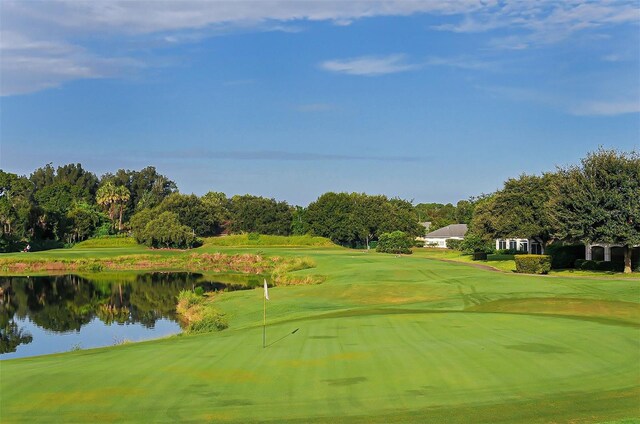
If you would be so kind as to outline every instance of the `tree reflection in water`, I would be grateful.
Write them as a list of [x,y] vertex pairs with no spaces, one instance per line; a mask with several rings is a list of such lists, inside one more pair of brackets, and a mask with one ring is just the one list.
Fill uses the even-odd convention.
[[201,287],[206,291],[235,290],[251,288],[259,285],[262,277],[254,275],[217,275],[213,278],[207,278],[198,273],[179,272],[157,273],[133,274],[103,273],[89,276],[67,275],[39,277],[0,277],[0,353],[15,352],[18,346],[32,342],[32,336],[18,327],[14,319],[28,319],[39,327],[57,333],[76,331],[96,318],[106,324],[128,324],[139,323],[148,328],[153,328],[157,320],[164,318],[175,320],[175,309],[178,295],[181,290]]

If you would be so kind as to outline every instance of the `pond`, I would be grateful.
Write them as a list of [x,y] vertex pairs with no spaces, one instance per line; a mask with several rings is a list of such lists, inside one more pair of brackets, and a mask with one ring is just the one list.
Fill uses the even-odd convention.
[[260,285],[263,277],[258,275],[219,274],[206,276],[202,274],[184,272],[160,273],[138,274],[100,273],[88,276],[66,275],[39,277],[0,277],[0,360],[77,350],[158,338],[181,332],[180,322],[175,312],[178,294],[181,290],[202,287],[204,291],[226,291],[250,289]]

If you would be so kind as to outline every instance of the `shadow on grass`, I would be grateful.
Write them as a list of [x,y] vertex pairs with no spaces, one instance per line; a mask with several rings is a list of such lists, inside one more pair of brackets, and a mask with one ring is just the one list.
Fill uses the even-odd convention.
[[266,345],[265,347],[270,347],[279,342],[280,342],[285,339],[299,331],[299,328],[296,328],[296,329],[282,337]]

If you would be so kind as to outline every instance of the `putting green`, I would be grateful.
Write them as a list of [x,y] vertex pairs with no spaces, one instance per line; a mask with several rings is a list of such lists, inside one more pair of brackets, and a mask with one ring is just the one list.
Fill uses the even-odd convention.
[[268,309],[267,348],[262,348],[262,303],[260,290],[222,294],[216,304],[229,315],[231,328],[219,333],[178,337],[136,344],[0,362],[0,422],[255,422],[435,422],[536,423],[559,422],[634,422],[640,415],[640,318],[638,281],[605,281],[518,276],[474,269],[470,267],[415,258],[368,255],[330,249],[304,252],[280,250],[280,254],[312,255],[319,268],[300,272],[327,275],[324,285],[272,288]]

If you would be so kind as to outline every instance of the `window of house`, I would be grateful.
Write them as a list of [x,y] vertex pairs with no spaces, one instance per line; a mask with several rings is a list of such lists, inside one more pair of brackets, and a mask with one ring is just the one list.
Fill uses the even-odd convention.
[[521,251],[528,252],[528,242],[526,241],[524,241],[520,243],[519,251],[520,250]]
[[509,240],[509,249],[513,249],[513,250],[517,249],[517,245],[516,240]]
[[498,243],[498,249],[506,249],[507,247],[506,240],[499,240]]

